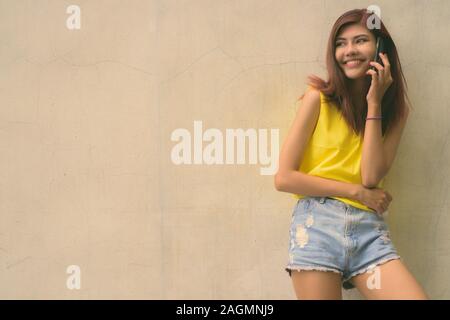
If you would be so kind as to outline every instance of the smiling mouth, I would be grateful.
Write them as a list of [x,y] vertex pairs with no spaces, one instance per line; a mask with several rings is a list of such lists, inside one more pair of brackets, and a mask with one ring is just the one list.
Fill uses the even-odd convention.
[[360,66],[361,66],[364,61],[365,60],[350,60],[352,61],[348,61],[343,64],[348,68],[356,68]]

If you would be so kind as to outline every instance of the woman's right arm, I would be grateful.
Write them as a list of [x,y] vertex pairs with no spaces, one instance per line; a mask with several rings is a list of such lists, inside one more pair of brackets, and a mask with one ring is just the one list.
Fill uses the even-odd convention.
[[308,196],[330,196],[343,197],[358,200],[362,185],[343,182],[309,175],[297,170],[302,160],[306,149],[317,122],[320,110],[320,92],[312,88],[306,92],[297,111],[296,117],[289,131],[280,153],[279,164],[279,168],[274,178],[275,188],[279,191]]

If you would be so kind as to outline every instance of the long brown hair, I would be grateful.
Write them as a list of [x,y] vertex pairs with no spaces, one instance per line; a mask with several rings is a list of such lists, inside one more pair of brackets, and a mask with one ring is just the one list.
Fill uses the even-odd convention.
[[[351,24],[359,24],[363,26],[376,37],[380,36],[384,38],[385,48],[391,67],[391,74],[393,82],[384,94],[381,105],[382,118],[382,133],[383,137],[388,128],[399,121],[404,115],[408,106],[405,99],[410,102],[406,92],[407,84],[401,66],[396,47],[389,33],[380,18],[381,28],[368,29],[366,24],[369,17],[375,13],[362,9],[355,9],[347,12],[339,17],[332,28],[328,42],[326,56],[326,63],[328,74],[328,82],[314,75],[308,75],[308,84],[323,93],[328,100],[335,103],[342,114],[347,123],[357,135],[364,136],[365,123],[365,119],[367,115],[367,100],[362,108],[357,106],[352,107],[352,100],[349,91],[349,85],[350,81],[339,67],[335,57],[336,42],[336,38],[342,27]],[[365,75],[364,97],[366,96],[370,87],[371,81],[371,76]],[[299,98],[303,99],[304,94]]]

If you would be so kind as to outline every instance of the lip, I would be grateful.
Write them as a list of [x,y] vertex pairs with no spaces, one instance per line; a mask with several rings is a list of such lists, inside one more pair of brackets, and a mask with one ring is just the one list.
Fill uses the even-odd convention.
[[365,60],[357,59],[351,59],[353,60],[349,60],[345,62],[344,61],[344,65],[348,68],[357,68],[361,66]]

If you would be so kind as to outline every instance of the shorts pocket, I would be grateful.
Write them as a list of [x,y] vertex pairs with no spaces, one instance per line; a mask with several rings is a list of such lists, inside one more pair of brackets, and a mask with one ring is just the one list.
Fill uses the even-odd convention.
[[296,205],[295,206],[293,211],[292,216],[301,215],[303,215],[309,212],[310,212],[311,206],[313,202],[313,199],[308,197],[306,198],[302,198],[298,200]]

